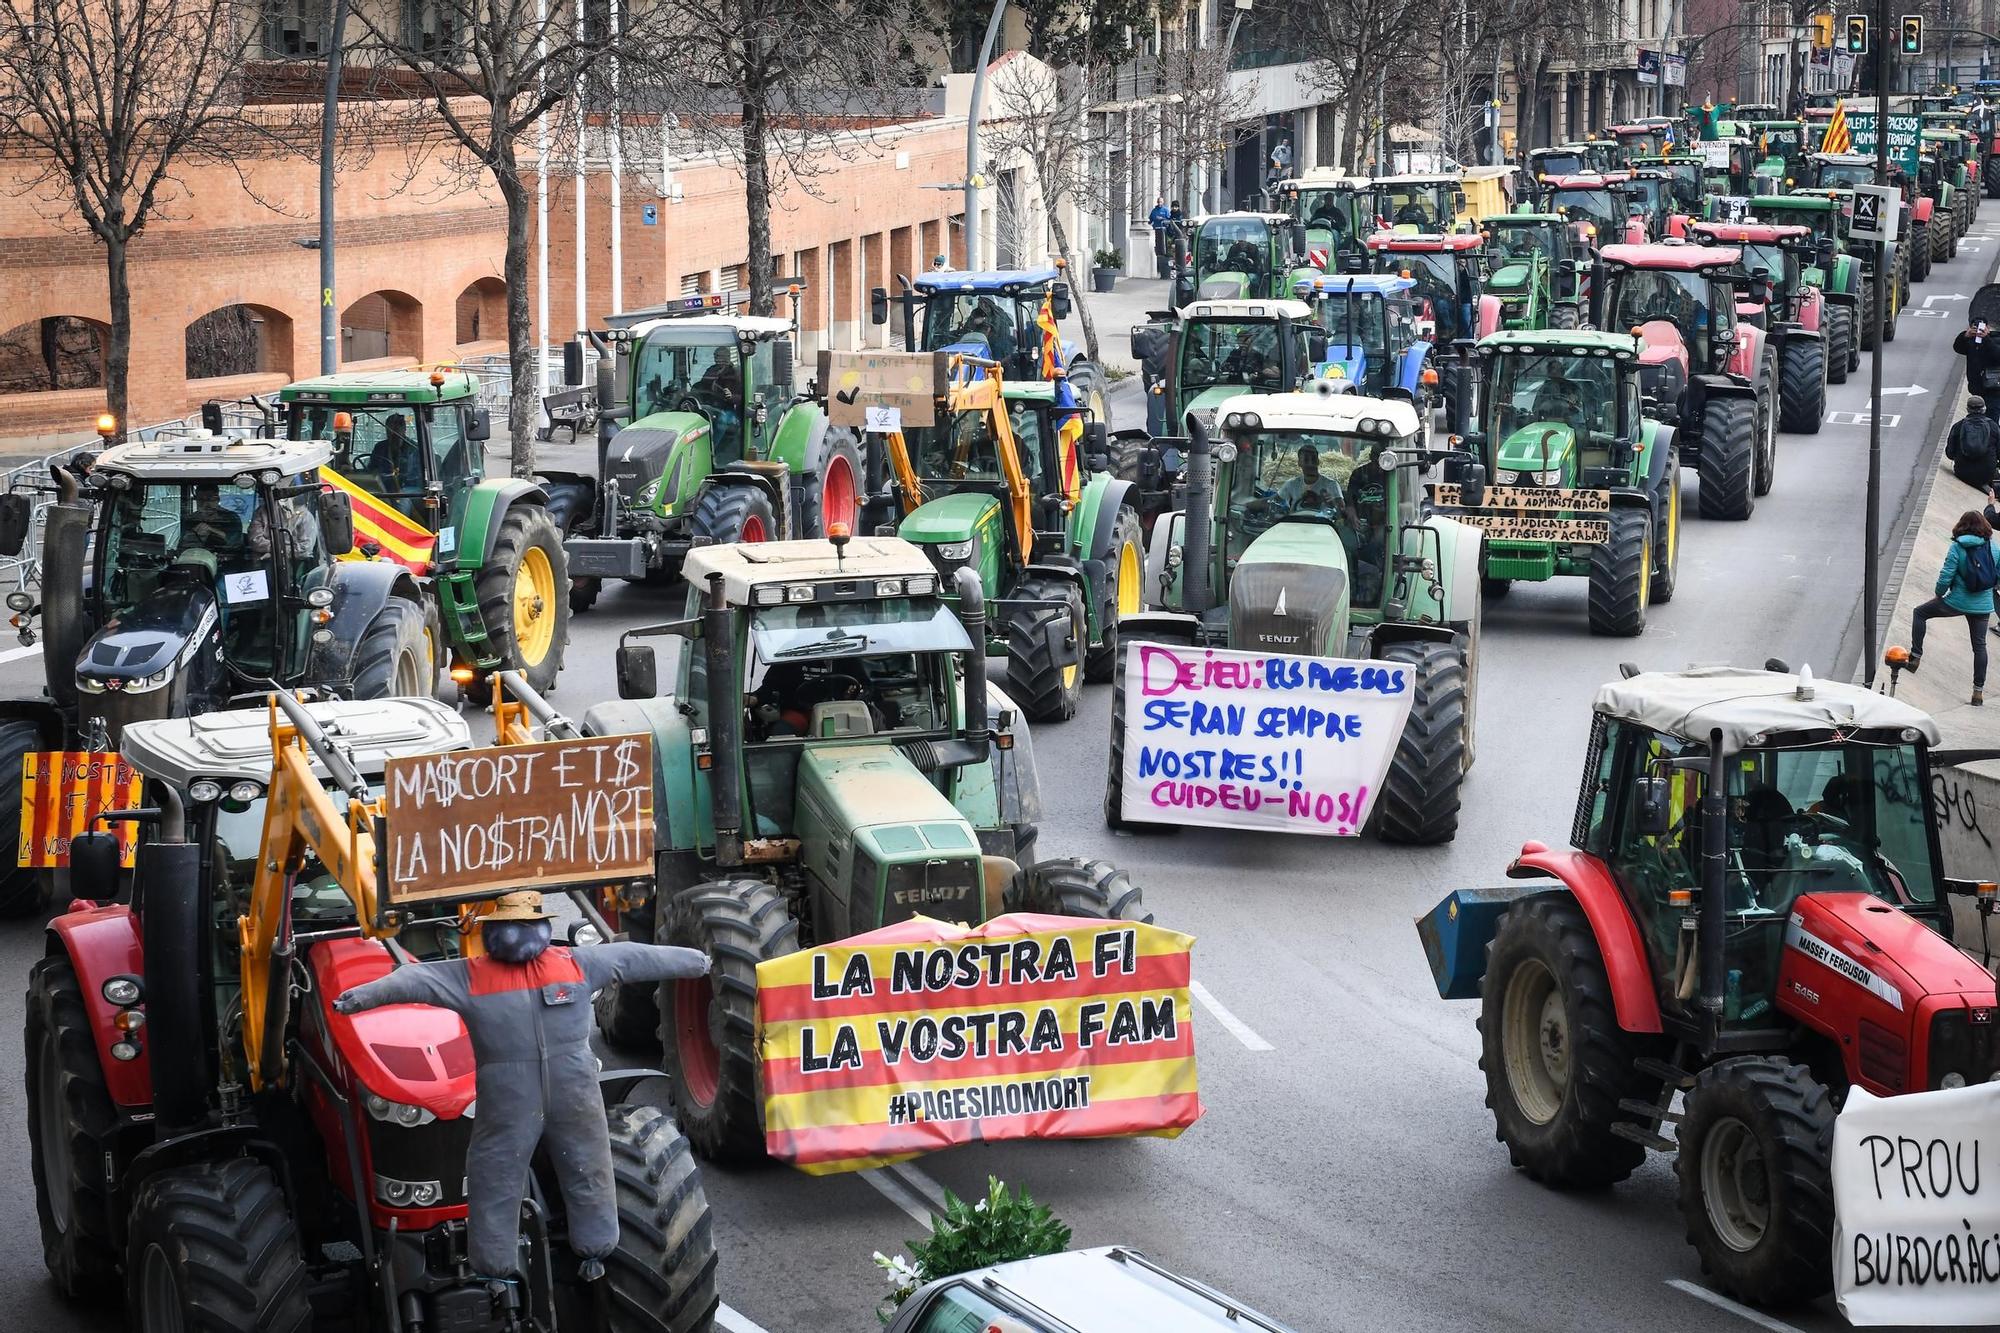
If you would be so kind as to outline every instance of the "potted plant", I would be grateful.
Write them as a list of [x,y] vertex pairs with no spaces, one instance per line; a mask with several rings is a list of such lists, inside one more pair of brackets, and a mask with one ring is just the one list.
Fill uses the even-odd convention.
[[1123,270],[1124,256],[1120,250],[1104,248],[1096,251],[1093,257],[1093,291],[1099,293],[1109,293],[1113,291],[1116,278]]

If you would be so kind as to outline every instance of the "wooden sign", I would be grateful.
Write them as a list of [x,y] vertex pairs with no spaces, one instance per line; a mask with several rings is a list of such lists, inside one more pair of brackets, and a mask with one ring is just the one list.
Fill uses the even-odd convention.
[[1451,514],[1452,519],[1482,529],[1489,540],[1501,540],[1583,544],[1604,544],[1610,540],[1610,525],[1608,519],[1571,519],[1524,513],[1495,513],[1479,511],[1464,511]]
[[[1612,493],[1606,489],[1567,489],[1548,487],[1490,485],[1485,488],[1479,508],[1495,510],[1546,511],[1577,513],[1609,513]],[[1461,489],[1457,484],[1444,483],[1431,486],[1432,500],[1440,506],[1462,506]]]
[[947,391],[943,353],[869,352],[826,352],[820,354],[820,384],[826,397],[829,423],[859,429],[880,429],[870,423],[870,409],[875,409],[875,422],[884,420],[882,409],[894,409],[899,429],[904,426],[928,426],[935,423],[935,399]]
[[648,735],[626,735],[462,751],[390,760],[386,766],[384,802],[386,842],[383,902],[391,906],[482,897],[512,890],[620,880],[652,875],[654,843],[652,740]]

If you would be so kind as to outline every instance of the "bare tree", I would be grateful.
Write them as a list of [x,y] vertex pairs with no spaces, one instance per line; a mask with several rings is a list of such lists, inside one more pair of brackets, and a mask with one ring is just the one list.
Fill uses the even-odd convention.
[[130,243],[186,193],[177,171],[197,162],[239,162],[248,143],[274,138],[275,113],[246,114],[240,81],[244,57],[257,30],[258,8],[241,0],[10,0],[0,11],[0,146],[26,167],[26,187],[58,217],[84,228],[105,248],[110,321],[103,365],[107,404],[122,426],[126,423],[132,324],[128,262]]
[[1405,100],[1421,79],[1423,34],[1438,6],[1421,0],[1311,0],[1303,9],[1298,20],[1311,37],[1311,48],[1322,54],[1307,69],[1308,82],[1327,95],[1328,102],[1340,110],[1342,125],[1340,161],[1347,171],[1361,167],[1370,147],[1363,136],[1389,119],[1391,100]]
[[[1149,150],[1157,158],[1163,180],[1172,183],[1168,194],[1188,198],[1194,189],[1198,170],[1211,164],[1232,145],[1230,126],[1248,113],[1254,101],[1254,90],[1247,85],[1232,91],[1220,40],[1198,44],[1186,29],[1165,32],[1164,48],[1157,58],[1157,92],[1151,104],[1158,123],[1157,146]],[[1188,213],[1199,212],[1189,197]],[[1150,147],[1156,140],[1150,133],[1144,139]]]

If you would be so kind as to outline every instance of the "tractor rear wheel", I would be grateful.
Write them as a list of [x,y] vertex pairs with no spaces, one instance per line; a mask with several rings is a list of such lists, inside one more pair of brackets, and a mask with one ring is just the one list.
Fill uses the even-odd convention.
[[557,1281],[556,1294],[558,1327],[601,1333],[688,1333],[710,1329],[719,1304],[711,1211],[690,1146],[670,1117],[655,1107],[619,1104],[606,1109],[619,1225],[617,1248],[603,1258],[608,1294],[609,1321],[599,1319],[593,1291],[582,1283]]
[[1643,633],[1646,621],[1653,561],[1651,515],[1641,508],[1617,508],[1609,514],[1610,540],[1591,548],[1589,562],[1588,616],[1590,632],[1596,635],[1630,637]]
[[850,535],[858,535],[859,506],[865,487],[863,467],[859,446],[851,429],[829,425],[821,442],[814,481],[803,492],[798,537],[818,538],[827,535],[827,525],[834,523],[844,524]]
[[1085,679],[1093,684],[1112,680],[1118,664],[1118,622],[1126,616],[1138,614],[1144,610],[1144,552],[1142,530],[1137,512],[1129,506],[1121,505],[1114,523],[1110,556],[1106,567],[1110,585],[1099,601],[1103,617],[1098,644],[1087,649],[1085,660]]
[[[554,688],[567,642],[574,589],[570,582],[561,532],[541,505],[525,504],[510,507],[498,530],[491,554],[476,575],[475,585],[481,620],[488,636],[488,649],[509,669],[519,671],[538,692]],[[486,692],[483,679],[471,696],[478,700]]]
[[1925,281],[1929,275],[1932,265],[1931,247],[1927,237],[1916,230],[1918,224],[1912,222],[1912,234],[1907,238],[1908,270],[1910,281],[1914,283]]
[[1652,1100],[1660,1086],[1634,1070],[1639,1044],[1619,1027],[1599,945],[1584,910],[1567,891],[1519,899],[1502,915],[1488,948],[1478,1023],[1489,1110],[1494,1114],[1496,1138],[1507,1146],[1510,1162],[1538,1182],[1559,1189],[1602,1187],[1627,1178],[1645,1158],[1644,1146],[1614,1134],[1621,1098]]
[[1551,306],[1549,313],[1549,328],[1557,330],[1577,329],[1580,325],[1581,319],[1578,307],[1570,303],[1556,303]]
[[1862,351],[1872,351],[1876,349],[1874,325],[1875,303],[1878,297],[1879,280],[1872,277],[1864,277],[1861,282],[1862,292],[1857,306],[1860,322],[1857,342]]
[[1982,168],[1982,174],[1986,197],[2000,198],[2000,154],[1987,157]]
[[247,1156],[164,1169],[141,1183],[132,1206],[125,1267],[127,1318],[133,1333],[179,1333],[186,1328],[209,1333],[307,1333],[314,1320],[308,1297],[308,1271],[301,1257],[298,1234],[285,1196],[269,1168]]
[[[1017,585],[1015,597],[1063,603],[1057,607],[1027,607],[1009,616],[1006,623],[1006,688],[1008,695],[1019,703],[1031,721],[1062,721],[1074,716],[1081,698],[1088,630],[1081,590],[1066,582],[1029,578]],[[1056,644],[1065,644],[1064,653],[1072,659],[1068,665],[1059,664]]]
[[1747,520],[1755,509],[1754,481],[1759,425],[1757,405],[1754,399],[1742,397],[1711,397],[1705,402],[1699,466],[1698,510],[1703,519]]
[[36,723],[26,720],[0,721],[0,919],[19,919],[37,915],[44,907],[44,876],[39,868],[16,866],[16,858],[4,855],[4,848],[19,848],[25,755],[44,749]]
[[1828,381],[1836,384],[1846,382],[1853,364],[1853,311],[1850,306],[1829,304],[1824,306]]
[[69,1299],[104,1298],[117,1270],[109,1219],[109,1190],[103,1177],[105,1140],[117,1123],[78,979],[67,955],[60,954],[39,960],[30,972],[24,1035],[28,1132],[34,1190],[46,1265],[58,1289]]
[[1782,347],[1779,373],[1780,377],[1781,427],[1788,432],[1817,434],[1825,411],[1827,352],[1826,344],[1818,339],[1795,337],[1787,340]]
[[[593,999],[593,1013],[598,1030],[608,1045],[619,1050],[647,1050],[659,1048],[660,988],[658,983],[614,982],[595,992]],[[650,903],[621,914],[618,924],[629,941],[653,944],[656,903]]]
[[1757,397],[1757,421],[1758,439],[1754,480],[1755,494],[1761,496],[1769,493],[1775,481],[1777,442],[1781,407],[1779,373],[1776,353],[1767,342],[1759,370]]
[[363,700],[428,696],[434,676],[425,634],[424,610],[403,597],[391,598],[365,630],[355,650],[352,673],[353,698]]
[[1834,1220],[1830,1160],[1836,1112],[1830,1092],[1804,1067],[1777,1055],[1726,1059],[1703,1070],[1685,1099],[1676,1165],[1681,1213],[1703,1268],[1729,1296],[1754,1304],[1788,1305],[1809,1302],[1832,1287],[1831,1255]]
[[1131,883],[1128,874],[1105,859],[1062,858],[1039,862],[1019,870],[1005,892],[1003,903],[1006,911],[1150,923],[1153,917],[1145,911],[1141,889]]
[[700,492],[691,511],[688,525],[693,535],[705,537],[713,544],[756,543],[777,539],[780,535],[769,495],[759,487],[748,485],[710,485]]
[[1672,601],[1677,583],[1678,560],[1681,535],[1681,496],[1679,460],[1676,454],[1671,456],[1662,484],[1664,502],[1660,507],[1664,517],[1653,544],[1653,564],[1650,574],[1648,601],[1653,605],[1662,605]]
[[666,943],[701,950],[711,959],[710,975],[662,984],[659,1029],[665,1068],[672,1078],[675,1118],[702,1157],[720,1161],[748,1161],[764,1154],[760,1093],[761,1065],[755,1036],[756,964],[799,949],[798,928],[778,890],[761,880],[733,879],[696,884],[678,893],[670,905]]
[[1415,678],[1413,704],[1372,814],[1373,831],[1384,842],[1427,845],[1452,841],[1457,831],[1465,766],[1467,712],[1465,659],[1457,645],[1424,640],[1391,643],[1378,654],[1382,659],[1407,665]]

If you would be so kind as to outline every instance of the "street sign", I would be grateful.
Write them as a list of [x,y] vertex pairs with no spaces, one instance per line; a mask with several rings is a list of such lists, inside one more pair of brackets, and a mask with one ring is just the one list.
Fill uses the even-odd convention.
[[[1892,162],[1899,164],[1905,172],[1913,176],[1917,173],[1923,125],[1921,115],[1892,113],[1889,118],[1889,134],[1888,155]],[[1842,108],[1851,136],[1853,152],[1868,155],[1876,152],[1875,131],[1875,112],[1858,110],[1850,106]]]
[[1855,240],[1891,242],[1897,241],[1901,196],[1895,187],[1864,185],[1855,187],[1854,210],[1850,233]]

